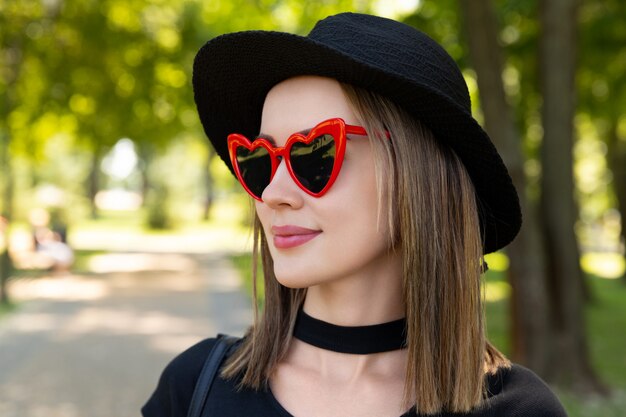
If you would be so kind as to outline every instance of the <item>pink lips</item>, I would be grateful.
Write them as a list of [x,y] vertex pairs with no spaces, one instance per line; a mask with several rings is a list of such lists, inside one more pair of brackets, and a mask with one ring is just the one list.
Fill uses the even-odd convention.
[[273,241],[276,248],[281,249],[286,249],[302,245],[318,236],[322,232],[319,230],[314,230],[297,226],[289,225],[283,226],[272,226]]

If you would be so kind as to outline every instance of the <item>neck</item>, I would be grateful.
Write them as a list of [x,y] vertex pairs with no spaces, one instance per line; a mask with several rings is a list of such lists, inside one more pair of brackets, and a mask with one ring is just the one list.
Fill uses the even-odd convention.
[[[301,312],[284,362],[293,365],[305,367],[319,375],[319,377],[344,384],[360,380],[366,375],[375,375],[379,378],[395,380],[406,372],[408,356],[405,348],[406,342],[403,337],[405,324],[403,319],[392,322],[375,325],[347,328],[352,330],[343,333],[340,326],[315,323],[310,322],[316,318],[309,318],[303,323]],[[366,327],[376,327],[377,338]],[[378,342],[381,338],[385,341],[382,345]],[[328,330],[328,326],[337,328]],[[395,340],[390,345],[389,340]]]
[[[379,269],[368,274],[359,274],[308,288],[303,306],[303,311],[316,319],[340,326],[366,326],[390,322],[405,317],[405,308],[402,288],[401,265],[398,261],[392,268]],[[322,378],[345,381],[358,381],[365,374],[383,375],[392,379],[406,372],[407,360],[407,349],[402,349],[366,355],[340,353],[312,345],[293,337],[285,362],[309,366],[316,364],[314,368]]]
[[402,282],[400,272],[388,273],[379,273],[349,277],[328,283],[318,285],[308,288],[303,306],[303,310],[309,315],[323,321],[342,326],[359,326],[383,323],[399,319],[405,317],[405,306],[403,297]]

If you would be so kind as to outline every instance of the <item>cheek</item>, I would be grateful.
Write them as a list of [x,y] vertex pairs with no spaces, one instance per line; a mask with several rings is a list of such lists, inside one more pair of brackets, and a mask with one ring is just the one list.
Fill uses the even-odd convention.
[[340,178],[337,190],[336,197],[338,201],[333,205],[342,211],[342,221],[349,223],[369,231],[377,229],[387,223],[381,220],[381,224],[377,226],[379,209],[376,176],[373,159],[370,152],[361,152],[361,154],[346,160],[342,169],[344,175]]
[[359,257],[359,253],[367,256],[389,247],[390,243],[386,203],[382,202],[382,209],[379,210],[377,189],[375,172],[371,158],[364,158],[360,161],[347,161],[345,175],[337,180],[337,189],[331,190],[326,211],[320,217],[327,219],[328,230],[333,234],[332,239],[337,258],[348,257]]
[[[336,229],[341,231],[346,241],[366,249],[368,245],[378,247],[382,245],[382,241],[387,240],[387,223],[384,211],[379,214],[378,199],[376,191],[375,184],[368,184],[372,186],[365,186],[365,184],[354,185],[351,195],[344,198],[337,204],[338,210],[334,221]],[[349,247],[344,249],[350,251]]]

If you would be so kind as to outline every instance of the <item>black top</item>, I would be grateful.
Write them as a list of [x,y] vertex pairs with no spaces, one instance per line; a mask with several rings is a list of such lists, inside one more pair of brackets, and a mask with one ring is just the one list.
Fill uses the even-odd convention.
[[[488,376],[488,385],[489,397],[481,408],[467,414],[442,413],[439,417],[566,417],[567,415],[557,399],[544,382],[531,371],[519,365],[515,365],[509,370],[503,369],[494,376]],[[142,409],[142,416],[147,417],[186,417],[195,384],[206,358],[216,339],[212,338],[196,344],[178,356],[165,368],[155,391]],[[207,403],[208,415],[219,417],[242,417],[246,416],[265,417],[294,417],[278,403],[269,389],[258,391],[247,389],[237,392],[236,381],[222,379],[218,377],[213,384]],[[420,417],[414,411],[410,411],[399,417]]]

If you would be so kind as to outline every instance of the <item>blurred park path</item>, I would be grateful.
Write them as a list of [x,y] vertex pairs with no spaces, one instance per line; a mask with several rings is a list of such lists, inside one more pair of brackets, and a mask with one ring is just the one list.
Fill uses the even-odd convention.
[[19,279],[12,283],[12,292],[21,305],[18,311],[0,320],[0,417],[124,417],[139,416],[141,407],[154,389],[163,368],[174,356],[201,339],[212,336],[219,332],[241,335],[252,319],[249,299],[241,292],[239,278],[225,254],[175,254],[126,252],[103,254],[93,261],[100,265],[98,274],[54,276],[34,279]]

